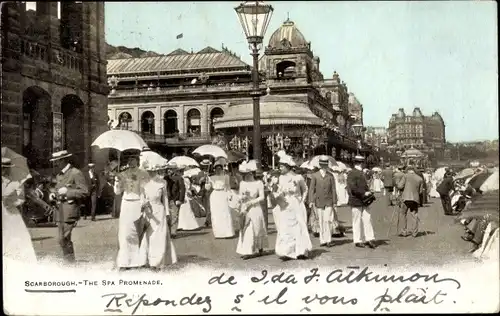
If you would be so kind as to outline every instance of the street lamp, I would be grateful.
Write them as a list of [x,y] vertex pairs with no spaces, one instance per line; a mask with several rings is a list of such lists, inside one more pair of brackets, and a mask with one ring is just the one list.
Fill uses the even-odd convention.
[[253,99],[253,155],[260,168],[261,158],[261,144],[260,115],[260,96],[258,64],[258,60],[260,45],[262,44],[264,36],[269,24],[273,11],[273,7],[270,5],[266,5],[261,1],[245,1],[237,7],[235,9],[252,52],[253,62],[252,76],[253,88],[251,95]]
[[287,135],[284,140],[284,146],[287,151],[291,144],[291,140]]
[[266,140],[267,147],[271,150],[272,156],[272,167],[274,170],[275,166],[275,154],[280,150],[284,149],[286,146],[286,138],[287,138],[291,141],[287,136],[284,140],[282,135],[280,134],[275,135],[277,136],[268,136]]
[[354,133],[358,139],[357,142],[357,155],[359,155],[359,151],[361,148],[361,134],[363,130],[363,125],[359,123],[356,123],[352,125],[352,130],[353,128]]

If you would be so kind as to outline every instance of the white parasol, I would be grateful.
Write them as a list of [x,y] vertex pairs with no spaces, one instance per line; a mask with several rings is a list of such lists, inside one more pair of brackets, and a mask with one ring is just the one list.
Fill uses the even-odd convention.
[[163,157],[159,154],[153,151],[149,150],[141,152],[140,157],[140,167],[145,170],[151,168],[156,169],[160,169],[165,168],[168,162],[168,160]]
[[341,168],[343,170],[345,170],[349,169],[344,163],[340,161],[336,161],[337,166]]
[[300,168],[312,170],[314,168],[309,165],[309,161],[306,161],[304,162],[300,165]]
[[96,146],[100,148],[100,149],[109,148],[115,149],[119,151],[130,150],[130,149],[143,150],[144,148],[148,148],[148,146],[144,140],[136,133],[131,131],[125,130],[110,130],[101,134],[92,144],[92,146]]
[[446,172],[446,168],[448,167],[440,167],[442,168],[438,168],[434,173],[434,177],[438,182],[442,180],[443,179]]
[[221,147],[214,145],[202,145],[194,150],[192,154],[197,154],[202,156],[206,156],[207,155],[216,158],[223,158],[228,159],[228,157],[226,153]]
[[202,172],[200,168],[196,167],[197,168],[194,168],[184,171],[184,176],[186,177],[190,177],[198,175],[201,171]]
[[199,165],[197,161],[190,157],[186,156],[177,156],[173,158],[166,164],[169,165],[176,165],[179,167],[183,168],[191,166],[194,166],[199,167]]

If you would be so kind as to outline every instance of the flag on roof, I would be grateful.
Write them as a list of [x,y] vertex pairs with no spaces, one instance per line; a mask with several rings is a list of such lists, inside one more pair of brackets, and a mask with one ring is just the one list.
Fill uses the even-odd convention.
[[183,33],[179,34],[176,36],[176,39],[180,39],[183,38]]

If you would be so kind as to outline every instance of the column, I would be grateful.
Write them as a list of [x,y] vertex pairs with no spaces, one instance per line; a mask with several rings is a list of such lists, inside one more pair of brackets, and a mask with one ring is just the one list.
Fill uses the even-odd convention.
[[140,122],[141,118],[140,117],[139,108],[137,107],[135,107],[134,110],[135,113],[132,115],[136,117],[132,119],[134,120],[132,125],[134,130],[136,131],[140,131]]
[[155,118],[155,134],[159,135],[162,134],[163,122],[161,112],[161,107],[159,104],[157,107],[156,105]]
[[178,109],[178,119],[177,117],[178,123],[177,121],[178,129],[180,134],[184,134],[186,132],[185,129],[185,120],[184,109],[184,105],[180,105]]
[[208,108],[207,104],[203,104],[201,114],[201,131],[202,135],[207,135],[209,134],[207,117],[208,117],[207,112],[208,112]]

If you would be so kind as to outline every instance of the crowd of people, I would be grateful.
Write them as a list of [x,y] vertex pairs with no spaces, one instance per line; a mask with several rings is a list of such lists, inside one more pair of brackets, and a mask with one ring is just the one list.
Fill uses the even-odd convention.
[[[140,152],[124,155],[125,169],[112,162],[103,173],[96,173],[93,163],[81,171],[71,164],[71,153],[61,151],[51,155],[55,170],[59,171],[51,183],[49,199],[57,204],[55,219],[62,219],[63,233],[58,239],[66,262],[75,262],[75,256],[71,234],[82,214],[82,206],[94,221],[96,209],[105,186],[111,186],[115,196],[114,209],[119,222],[118,237],[119,251],[115,262],[119,269],[126,270],[147,267],[153,270],[159,270],[178,261],[174,242],[179,230],[190,231],[201,229],[196,217],[206,217],[205,226],[212,228],[213,238],[239,238],[235,251],[244,260],[262,255],[268,247],[269,213],[273,216],[277,234],[274,252],[281,260],[308,259],[313,248],[311,238],[319,238],[320,247],[334,247],[333,238],[344,236],[345,230],[337,218],[337,206],[348,205],[352,210],[353,245],[359,248],[376,248],[377,244],[371,220],[370,204],[375,200],[374,192],[383,192],[387,207],[396,206],[398,211],[398,237],[417,237],[419,233],[418,211],[436,191],[440,195],[445,215],[453,215],[449,192],[456,190],[452,171],[447,169],[443,181],[436,181],[431,170],[423,172],[412,165],[393,167],[387,163],[384,169],[369,170],[364,168],[364,157],[356,155],[352,166],[344,168],[332,165],[329,156],[320,156],[317,165],[305,170],[298,167],[292,157],[283,152],[279,156],[279,169],[263,172],[254,160],[228,164],[225,159],[202,160],[200,172],[193,172],[192,168],[174,164],[158,165],[140,164]],[[9,181],[9,159],[2,158],[2,211],[15,225],[9,225],[15,232],[8,236],[18,236],[27,247],[7,247],[14,257],[36,260],[28,231],[16,209],[24,202],[23,185]],[[31,193],[42,199],[45,195],[42,188],[35,185]],[[18,244],[18,240],[9,237],[11,241]]]

